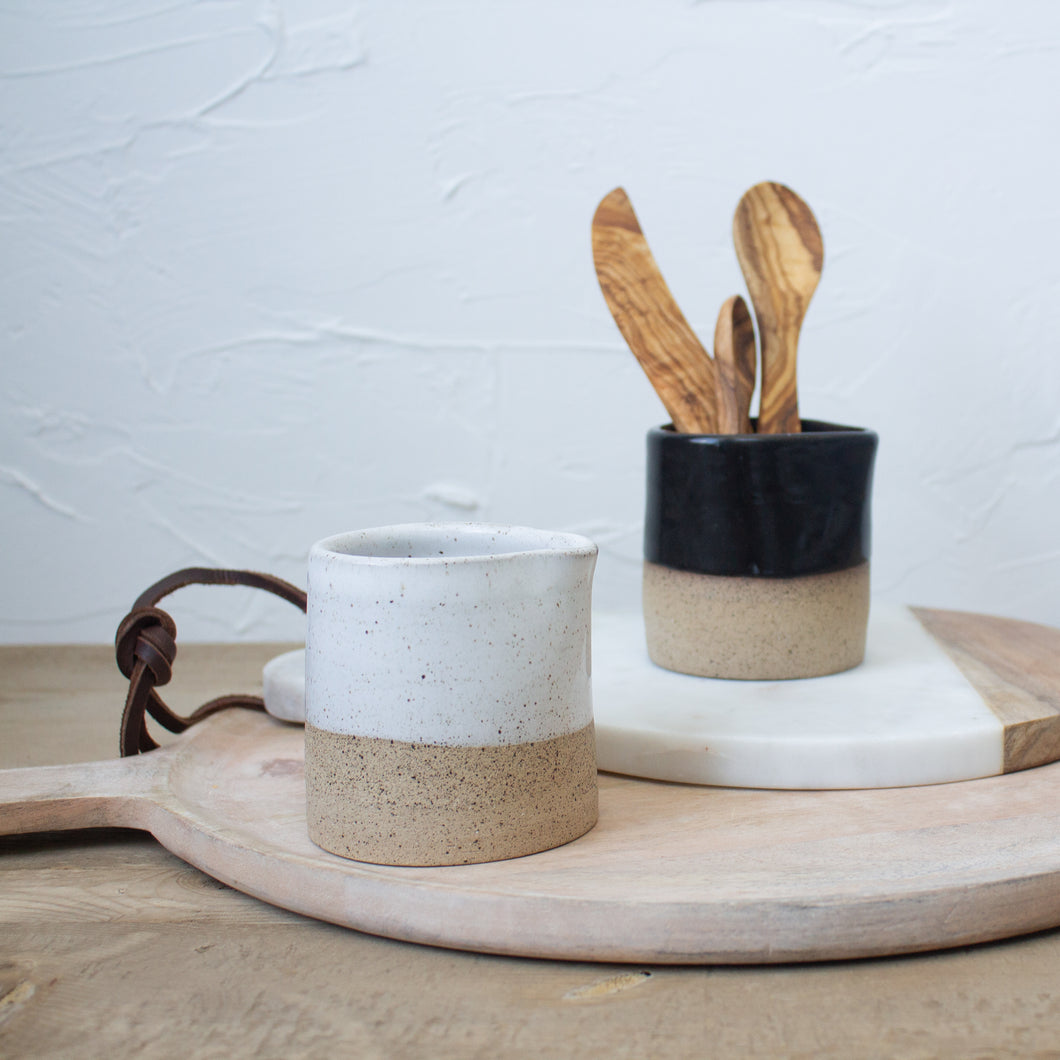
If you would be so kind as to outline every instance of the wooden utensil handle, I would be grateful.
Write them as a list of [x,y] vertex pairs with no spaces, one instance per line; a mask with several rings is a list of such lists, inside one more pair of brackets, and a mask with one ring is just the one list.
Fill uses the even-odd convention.
[[797,353],[800,321],[794,325],[786,323],[772,330],[762,328],[762,357],[760,407],[758,433],[801,433],[801,426],[797,390]]
[[66,765],[0,770],[0,835],[8,835],[98,827],[138,827],[129,811],[130,807],[148,797],[155,787],[159,772],[158,763],[146,755],[134,759],[110,760]]

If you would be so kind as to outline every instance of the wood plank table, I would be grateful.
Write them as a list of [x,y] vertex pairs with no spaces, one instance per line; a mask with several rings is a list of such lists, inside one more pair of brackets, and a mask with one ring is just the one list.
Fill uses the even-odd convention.
[[[220,884],[175,858],[144,833],[109,830],[0,838],[0,1057],[259,1056],[457,1057],[830,1056],[1060,1056],[1060,931],[929,955],[825,964],[727,968],[624,966],[502,958],[438,950],[367,936],[273,908]],[[0,768],[113,758],[124,683],[104,647],[0,647]],[[263,662],[285,646],[183,646],[167,699],[182,713],[214,694],[257,687]]]

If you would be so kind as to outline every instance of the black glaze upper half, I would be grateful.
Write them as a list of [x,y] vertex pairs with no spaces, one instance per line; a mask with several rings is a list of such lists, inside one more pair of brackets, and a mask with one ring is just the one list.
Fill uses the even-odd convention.
[[878,437],[873,431],[803,419],[801,434],[698,435],[677,433],[670,426],[652,429],[647,436],[647,491],[644,550],[647,561],[684,571],[716,575],[790,577],[844,570],[868,560],[870,554],[872,477]]

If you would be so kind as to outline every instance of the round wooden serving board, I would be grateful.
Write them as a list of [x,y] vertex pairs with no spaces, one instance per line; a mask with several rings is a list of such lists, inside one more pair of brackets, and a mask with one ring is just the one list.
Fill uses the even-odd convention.
[[[819,791],[776,791],[698,786],[601,775],[601,817],[596,829],[567,846],[532,856],[493,864],[425,869],[392,868],[356,863],[325,853],[308,840],[304,820],[303,729],[259,713],[232,710],[209,718],[170,746],[133,759],[0,772],[0,832],[9,833],[101,826],[147,828],[169,850],[223,882],[275,905],[370,933],[451,948],[536,957],[655,963],[764,963],[864,957],[936,949],[995,939],[1060,925],[1060,763],[976,780],[922,787]],[[1042,697],[1056,699],[1058,661],[1037,658],[1038,647],[1055,645],[1055,639],[1024,640],[1025,660],[1005,658],[1015,686],[1034,670]]]

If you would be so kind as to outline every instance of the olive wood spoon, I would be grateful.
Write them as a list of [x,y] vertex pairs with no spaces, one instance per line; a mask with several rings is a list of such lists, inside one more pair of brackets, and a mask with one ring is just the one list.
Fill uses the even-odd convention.
[[749,311],[742,297],[735,295],[726,300],[721,307],[714,335],[714,354],[717,404],[716,415],[717,434],[754,433],[750,416],[750,408],[756,380],[756,348],[754,331]]
[[750,188],[739,202],[734,217],[733,230],[736,252],[757,318],[761,350],[761,387],[758,433],[796,433],[800,431],[796,375],[799,332],[810,301],[818,284],[823,264],[823,241],[812,211],[800,197],[784,185],[768,182]]
[[664,405],[678,433],[715,433],[714,363],[697,338],[674,299],[654,259],[625,191],[617,187],[601,200],[592,222],[593,257],[599,284],[616,324]]

